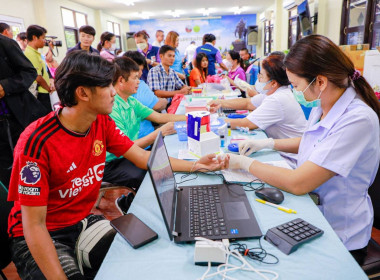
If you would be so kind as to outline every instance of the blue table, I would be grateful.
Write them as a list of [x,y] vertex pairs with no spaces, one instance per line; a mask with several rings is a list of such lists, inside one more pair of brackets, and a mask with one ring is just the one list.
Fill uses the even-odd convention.
[[[279,273],[279,279],[310,279],[342,279],[346,280],[351,279],[355,280],[368,279],[360,267],[351,256],[332,229],[317,207],[307,195],[301,196],[295,196],[285,192],[285,199],[282,205],[296,210],[298,214],[289,214],[259,203],[254,200],[255,196],[253,192],[246,192],[263,234],[270,228],[299,217],[324,230],[324,235],[317,239],[302,246],[296,251],[290,255],[286,255],[261,238],[262,247],[279,258],[279,263],[275,265],[260,264],[256,261],[249,261],[255,268],[272,270]],[[136,250],[131,247],[118,233],[96,277],[97,280],[110,279],[196,279],[201,277],[206,270],[205,267],[195,266],[193,261],[194,253],[194,244],[176,244],[169,239],[148,172],[129,211],[137,216],[158,234],[158,239]],[[215,176],[200,175],[197,179],[180,185],[221,184],[221,179]],[[165,142],[170,156],[177,157],[180,146],[176,135],[165,137]],[[282,159],[278,153],[273,151],[263,151],[254,154],[254,158],[261,161],[270,161]],[[250,272],[237,272],[229,275],[238,279],[263,279]],[[258,240],[243,241],[250,247],[257,247]],[[265,133],[259,131],[254,138],[266,138]]]

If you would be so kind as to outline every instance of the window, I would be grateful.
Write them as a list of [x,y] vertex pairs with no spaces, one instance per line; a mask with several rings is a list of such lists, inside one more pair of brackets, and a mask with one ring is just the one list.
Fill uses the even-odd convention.
[[293,8],[294,9],[289,10],[289,24],[288,31],[289,29],[288,40],[288,48],[291,48],[295,43],[295,42],[301,38],[301,32],[299,19],[297,11],[297,7]]
[[107,22],[107,31],[111,32],[111,33],[115,34],[116,40],[116,48],[118,49],[122,49],[121,40],[120,24],[114,22],[108,21]]
[[342,12],[341,29],[340,44],[344,45],[365,44],[370,44],[370,48],[376,48],[376,46],[380,46],[380,0],[344,0],[343,3]]
[[79,41],[79,28],[84,25],[87,25],[87,15],[76,11],[65,8],[61,8],[63,24],[64,26],[64,32],[67,48],[71,48],[75,46]]
[[268,55],[271,51],[273,42],[272,34],[273,36],[273,24],[271,20],[265,20],[264,23],[264,55]]

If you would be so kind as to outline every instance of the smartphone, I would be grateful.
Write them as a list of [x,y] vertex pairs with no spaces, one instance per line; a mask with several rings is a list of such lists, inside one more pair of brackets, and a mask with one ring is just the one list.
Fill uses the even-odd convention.
[[150,228],[137,217],[133,213],[129,213],[113,220],[110,222],[112,227],[114,227],[117,232],[122,235],[125,240],[135,249],[136,249],[158,238],[157,233]]

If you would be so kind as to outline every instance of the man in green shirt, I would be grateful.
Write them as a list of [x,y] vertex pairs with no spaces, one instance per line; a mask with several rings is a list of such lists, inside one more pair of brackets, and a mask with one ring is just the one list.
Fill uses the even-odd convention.
[[[154,142],[159,130],[165,136],[175,133],[173,121],[186,121],[186,115],[161,114],[141,104],[138,100],[131,96],[136,93],[140,83],[139,76],[139,67],[134,61],[126,57],[118,57],[113,61],[117,65],[118,71],[115,76],[114,87],[116,94],[112,112],[110,116],[115,122],[118,128],[133,141],[137,145],[143,148],[150,146]],[[134,165],[125,158],[118,158],[111,153],[107,153],[103,181],[127,186],[138,189],[145,175],[146,171],[139,168]],[[164,125],[144,137],[138,139],[140,124],[144,119]],[[121,212],[127,212],[123,208]]]
[[52,111],[50,102],[50,98],[49,94],[55,90],[53,85],[50,85],[49,76],[47,72],[46,64],[38,51],[39,48],[43,48],[45,44],[45,37],[47,30],[41,26],[35,25],[30,25],[27,29],[27,35],[28,45],[24,52],[25,56],[29,59],[37,71],[37,77],[35,81],[32,85],[32,87],[37,87],[37,99],[50,111]]

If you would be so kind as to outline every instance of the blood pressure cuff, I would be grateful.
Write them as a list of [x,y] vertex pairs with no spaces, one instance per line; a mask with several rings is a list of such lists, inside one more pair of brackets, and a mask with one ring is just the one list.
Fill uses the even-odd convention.
[[110,221],[104,218],[104,216],[90,215],[81,221],[83,226],[82,231],[77,240],[75,252],[76,252],[79,267],[83,275],[83,267],[98,270],[100,266],[108,251],[110,246],[112,243],[115,236],[116,232],[110,224]]

